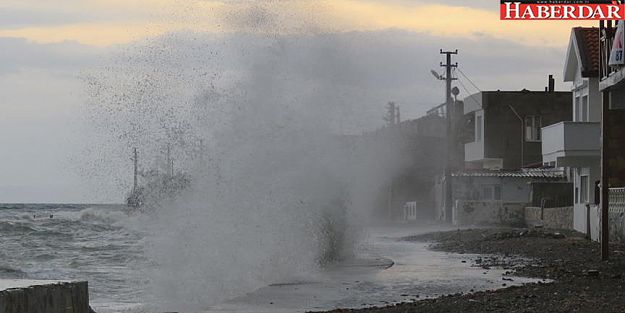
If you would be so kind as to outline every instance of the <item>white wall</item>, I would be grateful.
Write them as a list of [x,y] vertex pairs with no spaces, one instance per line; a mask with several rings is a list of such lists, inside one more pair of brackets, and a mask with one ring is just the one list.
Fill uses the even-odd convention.
[[[581,204],[575,204],[574,209],[574,229],[582,233],[587,233],[587,209],[585,205]],[[600,217],[600,213],[598,207],[594,205],[590,205],[590,217],[591,239],[597,241],[599,240]]]
[[592,122],[601,122],[602,102],[602,98],[601,93],[599,87],[599,78],[589,78],[589,121]]
[[454,197],[455,200],[459,199],[468,200],[467,194],[471,194],[476,191],[481,193],[483,186],[494,185],[499,185],[502,187],[501,192],[501,201],[516,202],[529,202],[531,187],[528,183],[531,179],[525,178],[503,177],[455,177],[453,181]]
[[[593,239],[598,239],[599,233],[599,224],[600,220],[597,206],[593,205],[595,201],[594,196],[594,182],[600,179],[600,168],[597,163],[596,166],[577,168],[574,171],[573,180],[575,189],[581,191],[581,176],[585,175],[589,177],[588,182],[588,202],[591,208],[590,220],[591,226],[591,235]],[[587,212],[586,203],[577,203],[577,199],[574,199],[574,226],[576,230],[583,233],[587,233]],[[574,198],[576,194],[574,191]]]
[[564,128],[563,123],[559,123],[551,125],[542,128],[541,131],[542,140],[541,145],[542,145],[543,163],[556,162],[558,157],[562,156],[564,148]]
[[[472,161],[483,160],[485,156],[484,149],[484,139],[485,129],[484,112],[481,108],[475,111],[475,121],[474,132],[476,141],[469,143],[465,144],[465,161],[469,162]],[[478,129],[478,123],[481,119],[481,138],[479,138],[477,133]],[[465,109],[466,112],[466,106]]]

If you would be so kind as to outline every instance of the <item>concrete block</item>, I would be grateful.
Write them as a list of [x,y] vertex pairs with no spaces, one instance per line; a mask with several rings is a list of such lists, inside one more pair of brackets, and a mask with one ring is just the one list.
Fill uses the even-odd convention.
[[87,282],[60,282],[38,281],[12,280],[0,280],[0,313],[90,313],[88,290],[88,286]]
[[557,229],[574,229],[574,208],[572,207],[549,208],[529,207],[525,207],[525,219],[526,225],[530,227],[533,226],[540,225],[546,228]]

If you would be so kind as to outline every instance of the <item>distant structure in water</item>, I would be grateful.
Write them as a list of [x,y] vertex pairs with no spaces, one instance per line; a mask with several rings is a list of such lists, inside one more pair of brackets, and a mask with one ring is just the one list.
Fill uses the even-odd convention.
[[[174,161],[171,155],[171,148],[169,145],[167,149],[165,170],[161,169],[151,169],[148,171],[139,173],[138,166],[138,151],[134,147],[132,159],[134,164],[134,179],[133,188],[130,194],[127,198],[126,203],[128,207],[136,209],[143,207],[147,201],[158,203],[159,201],[173,198],[190,185],[190,179],[182,172],[176,173],[174,169]],[[142,186],[139,186],[138,175],[141,175],[145,182]]]
[[126,201],[128,206],[133,208],[137,208],[141,207],[144,203],[143,188],[138,188],[138,152],[136,147],[133,151],[133,156],[131,159],[134,164],[134,177],[133,188],[131,192]]

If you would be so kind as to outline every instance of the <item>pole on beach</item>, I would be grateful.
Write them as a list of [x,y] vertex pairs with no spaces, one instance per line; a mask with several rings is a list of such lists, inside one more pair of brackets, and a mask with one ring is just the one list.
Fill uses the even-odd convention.
[[[601,228],[600,233],[601,255],[601,260],[605,261],[609,259],[609,178],[610,174],[609,169],[609,151],[608,147],[609,131],[609,111],[611,90],[602,90],[602,97],[601,124],[601,167],[600,190],[600,210]],[[600,37],[606,31],[612,29],[612,22],[607,20],[607,26],[605,21],[601,20],[599,27]],[[599,56],[600,60],[600,64],[609,64],[608,60],[604,59],[607,56],[600,52]]]
[[133,153],[133,158],[132,158],[134,165],[134,172],[133,189],[133,193],[136,192],[136,191],[138,187],[138,153],[137,148],[134,148]]
[[601,248],[601,260],[605,261],[609,259],[609,174],[609,155],[608,151],[609,125],[609,118],[608,116],[610,96],[609,92],[603,92],[602,95],[603,100],[602,103],[601,142],[601,177],[600,186],[601,194],[600,198],[601,210],[601,236],[600,240]]
[[454,142],[452,124],[452,107],[454,102],[452,96],[452,81],[457,79],[452,77],[452,69],[457,67],[458,63],[452,64],[452,55],[457,55],[459,50],[451,51],[443,51],[441,48],[440,54],[446,56],[446,62],[444,65],[441,61],[441,67],[445,67],[446,71],[446,75],[444,79],[446,82],[446,121],[447,125],[446,144],[447,144],[446,151],[446,162],[444,174],[445,188],[444,186],[445,194],[445,220],[448,222],[452,222],[453,209],[452,182],[451,180],[452,154],[454,150]]

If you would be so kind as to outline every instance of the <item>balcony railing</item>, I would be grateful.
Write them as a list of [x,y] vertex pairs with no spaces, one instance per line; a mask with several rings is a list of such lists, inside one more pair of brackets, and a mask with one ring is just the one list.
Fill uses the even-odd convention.
[[609,62],[612,45],[615,35],[616,29],[613,25],[613,21],[601,21],[600,24],[600,76],[601,80],[607,78],[617,70],[609,65]]
[[[559,166],[572,166],[577,164],[567,164],[570,162],[574,162],[575,158],[586,157],[600,157],[600,123],[596,122],[577,122],[565,121],[542,128],[542,144],[543,162],[549,162],[558,161]],[[568,160],[565,158],[573,158]]]
[[625,213],[625,188],[610,188],[609,191],[609,211],[613,213]]

